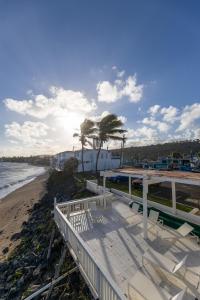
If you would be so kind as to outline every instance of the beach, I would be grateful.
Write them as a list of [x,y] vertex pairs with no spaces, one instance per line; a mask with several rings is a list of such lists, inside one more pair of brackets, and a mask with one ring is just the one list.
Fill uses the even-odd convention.
[[[48,171],[44,174],[39,176],[34,180],[11,193],[4,198],[0,200],[0,261],[4,260],[9,254],[19,243],[20,239],[16,240],[12,238],[15,233],[20,233],[22,226],[23,222],[28,220],[29,216],[29,211],[33,206],[36,203],[42,198],[46,191],[46,183],[48,176]],[[5,254],[2,252],[7,246],[8,248]]]

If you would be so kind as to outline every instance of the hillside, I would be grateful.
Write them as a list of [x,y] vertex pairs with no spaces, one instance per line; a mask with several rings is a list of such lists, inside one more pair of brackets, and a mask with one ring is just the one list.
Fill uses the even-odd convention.
[[[145,146],[132,147],[128,147],[124,149],[124,160],[144,160],[142,159],[156,160],[158,157],[167,156],[175,152],[188,155],[188,154],[192,154],[199,153],[200,151],[200,141],[198,140],[196,141],[190,141],[174,142],[162,144],[153,145]],[[113,151],[113,153],[118,154],[120,154],[120,149],[117,149]]]

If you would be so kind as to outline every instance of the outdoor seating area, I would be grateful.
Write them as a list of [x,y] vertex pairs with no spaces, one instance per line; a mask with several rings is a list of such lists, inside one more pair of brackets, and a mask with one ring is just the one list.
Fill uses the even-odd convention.
[[[99,299],[111,300],[118,299],[127,299],[131,300],[138,299],[156,300],[169,299],[177,300],[183,299],[187,300],[200,299],[200,246],[195,239],[189,239],[188,234],[193,230],[185,225],[178,230],[175,230],[163,225],[159,220],[159,214],[154,211],[150,211],[147,223],[148,237],[146,240],[143,234],[143,216],[139,212],[139,208],[135,206],[129,207],[128,203],[120,201],[120,197],[116,197],[110,193],[76,201],[79,205],[76,209],[72,208],[73,202],[58,204],[57,209],[59,216],[56,217],[58,226],[62,232],[60,217],[64,220],[71,232],[67,232],[67,226],[63,231],[66,240],[68,240],[84,272],[87,274],[89,285],[99,297]],[[104,277],[97,283],[97,269]],[[109,205],[106,205],[106,197],[108,198]],[[72,231],[76,237],[72,239]],[[106,281],[106,287],[102,286]]]

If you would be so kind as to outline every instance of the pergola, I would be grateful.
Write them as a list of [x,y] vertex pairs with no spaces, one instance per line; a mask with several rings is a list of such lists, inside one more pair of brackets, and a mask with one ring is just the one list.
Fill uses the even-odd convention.
[[121,169],[107,171],[103,171],[99,174],[103,177],[103,182],[104,192],[106,189],[106,178],[116,176],[124,176],[129,178],[129,195],[133,194],[132,193],[132,187],[131,182],[132,178],[141,178],[143,182],[143,226],[144,238],[147,239],[148,237],[148,232],[147,228],[148,216],[147,204],[148,196],[148,189],[149,185],[164,182],[171,182],[172,196],[172,212],[175,216],[177,212],[176,203],[177,203],[176,198],[176,183],[178,183],[199,186],[200,188],[200,173],[196,173],[176,171],[163,171],[151,170],[139,169],[129,168],[125,168]]

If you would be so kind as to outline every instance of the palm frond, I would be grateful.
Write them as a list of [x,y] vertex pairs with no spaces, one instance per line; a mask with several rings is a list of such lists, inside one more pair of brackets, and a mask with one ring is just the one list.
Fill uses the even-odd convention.
[[73,136],[74,137],[79,137],[79,134],[78,133],[74,133]]

